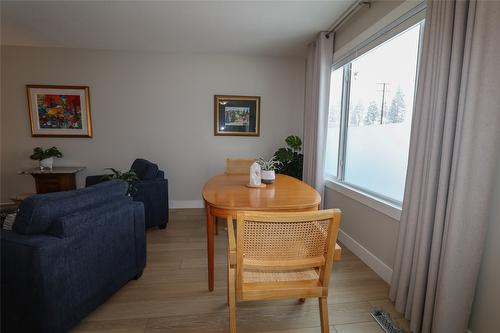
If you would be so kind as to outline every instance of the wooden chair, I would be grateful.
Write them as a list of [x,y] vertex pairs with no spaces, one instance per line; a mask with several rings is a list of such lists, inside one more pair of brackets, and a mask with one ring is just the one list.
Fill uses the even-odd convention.
[[341,213],[339,209],[294,213],[247,212],[237,212],[237,238],[235,239],[232,217],[227,217],[228,241],[228,294],[230,333],[236,333],[236,302],[242,301],[314,297],[319,299],[321,329],[323,333],[329,332],[328,308],[327,301],[329,280],[334,260],[340,260],[341,249],[336,243],[340,223]]
[[230,175],[233,174],[249,174],[250,172],[250,167],[255,161],[255,159],[233,159],[227,158],[226,161],[226,174]]
[[[241,159],[243,158],[233,159],[227,158],[226,161],[226,174],[230,175],[245,174],[249,174],[250,172],[250,166],[257,160],[255,159]],[[216,218],[215,223],[215,234],[218,235],[218,222]]]

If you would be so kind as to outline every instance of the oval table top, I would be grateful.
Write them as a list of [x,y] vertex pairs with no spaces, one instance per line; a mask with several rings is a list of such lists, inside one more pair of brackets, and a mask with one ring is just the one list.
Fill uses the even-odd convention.
[[207,204],[213,207],[232,210],[271,210],[276,211],[283,210],[287,211],[317,208],[321,201],[319,193],[313,188],[307,184],[295,178],[277,173],[275,183],[269,184],[264,188],[250,188],[245,185],[249,182],[249,174],[237,175],[228,175],[224,174],[213,177],[206,183],[203,189],[203,197]]

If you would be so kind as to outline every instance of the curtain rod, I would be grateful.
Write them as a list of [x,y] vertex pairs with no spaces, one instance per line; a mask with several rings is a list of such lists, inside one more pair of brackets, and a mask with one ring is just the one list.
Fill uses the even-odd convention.
[[327,33],[325,38],[329,38],[331,34],[335,32],[343,23],[361,8],[365,5],[368,5],[368,8],[371,8],[371,1],[358,1],[357,3],[353,5],[335,22]]

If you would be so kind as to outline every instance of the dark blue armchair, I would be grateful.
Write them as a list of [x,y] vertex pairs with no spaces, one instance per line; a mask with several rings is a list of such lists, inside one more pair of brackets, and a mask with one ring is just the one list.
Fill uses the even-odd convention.
[[[145,211],[146,228],[157,226],[161,229],[165,228],[168,222],[168,181],[165,177],[164,171],[160,170],[157,165],[144,159],[136,159],[131,166],[131,170],[134,170],[140,180],[132,183],[135,190],[131,194],[134,201],[143,202]],[[104,175],[97,175],[86,177],[86,186],[90,186],[107,180]]]
[[112,181],[79,190],[36,195],[26,198],[21,204],[12,231],[1,230],[1,332],[66,332],[129,281],[140,276],[146,263],[146,249],[143,204],[133,201],[126,195],[127,185],[124,181]]

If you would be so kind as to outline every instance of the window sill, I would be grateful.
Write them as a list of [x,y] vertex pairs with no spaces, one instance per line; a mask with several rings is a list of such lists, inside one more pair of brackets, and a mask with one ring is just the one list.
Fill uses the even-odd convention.
[[401,214],[401,207],[368,194],[342,183],[327,179],[325,182],[325,186],[330,189],[338,192],[373,209],[400,222]]

